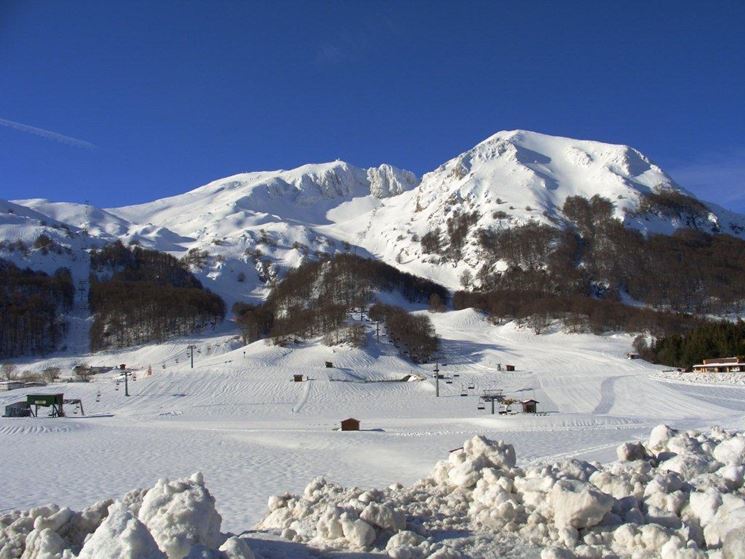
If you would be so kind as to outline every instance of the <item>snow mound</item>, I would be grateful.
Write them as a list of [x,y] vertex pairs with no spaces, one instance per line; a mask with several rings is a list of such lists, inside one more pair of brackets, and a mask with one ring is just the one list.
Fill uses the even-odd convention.
[[394,485],[380,491],[345,488],[320,478],[311,481],[301,496],[286,494],[269,498],[269,512],[258,528],[275,531],[288,539],[328,549],[346,549],[384,552],[395,559],[492,556],[522,548],[527,555],[540,555],[542,559],[620,557],[677,559],[742,557],[745,543],[745,491],[743,487],[745,435],[715,428],[708,432],[680,432],[661,424],[653,429],[647,442],[627,441],[618,448],[619,461],[605,465],[575,460],[518,468],[513,446],[477,436],[436,464],[430,476],[409,487]]
[[221,518],[215,507],[215,500],[206,488],[201,474],[195,474],[189,478],[172,481],[160,479],[152,489],[131,491],[119,501],[102,501],[80,512],[52,505],[34,508],[27,511],[14,511],[0,517],[0,557],[30,559],[182,559],[186,558],[237,559],[255,559],[246,541],[220,533]]
[[138,517],[150,531],[160,547],[167,553],[168,557],[185,557],[193,545],[200,544],[212,548],[219,546],[221,518],[215,508],[215,501],[206,488],[201,474],[196,474],[189,479],[170,481],[162,479],[146,494],[140,507]]
[[145,525],[136,518],[122,502],[116,502],[110,506],[108,516],[87,541],[79,554],[78,559],[95,559],[101,557],[116,557],[124,559],[164,559],[168,556],[159,549],[155,540]]
[[734,372],[728,373],[708,373],[686,372],[674,370],[656,371],[652,376],[655,380],[707,385],[726,385],[745,386],[745,373],[738,373]]

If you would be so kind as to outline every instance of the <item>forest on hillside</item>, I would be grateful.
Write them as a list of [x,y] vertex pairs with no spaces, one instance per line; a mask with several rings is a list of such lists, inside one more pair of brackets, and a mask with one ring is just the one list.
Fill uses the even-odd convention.
[[553,320],[561,320],[567,331],[572,333],[589,332],[597,334],[616,331],[623,331],[633,333],[647,332],[656,337],[685,333],[707,323],[707,319],[687,314],[628,305],[614,300],[594,298],[584,295],[555,295],[540,291],[496,290],[483,292],[458,291],[453,295],[453,308],[457,310],[465,308],[474,308],[484,311],[496,322],[515,320],[531,328],[537,334],[544,332]]
[[[233,308],[237,323],[241,329],[245,341],[249,342],[264,338],[271,338],[277,343],[283,343],[290,339],[323,336],[342,328],[347,320],[348,312],[365,310],[374,300],[375,292],[396,292],[410,302],[448,301],[448,292],[444,287],[425,279],[402,272],[384,263],[348,254],[338,254],[332,257],[305,263],[298,268],[289,272],[283,280],[275,285],[265,302],[260,305],[237,303]],[[390,325],[391,320],[395,330],[399,324],[404,329],[413,325],[408,313],[396,307],[386,307],[398,310],[380,318]],[[428,336],[435,337],[431,324],[423,326],[418,324],[412,332],[426,332]],[[426,350],[432,342],[426,342],[411,354],[424,358]]]
[[0,259],[0,314],[3,318],[0,322],[0,358],[4,358],[32,354],[42,354],[50,352],[57,348],[65,333],[65,324],[63,313],[70,310],[73,306],[75,288],[69,271],[65,268],[59,269],[51,276],[46,273],[19,268],[11,262]]
[[[583,296],[614,301],[630,299],[655,309],[700,314],[742,313],[745,306],[745,241],[729,235],[705,233],[694,228],[681,228],[674,235],[644,234],[626,227],[613,216],[614,206],[610,200],[597,196],[590,199],[575,196],[567,198],[562,209],[566,222],[563,229],[533,222],[521,226],[484,229],[477,232],[483,263],[474,278],[464,278],[464,287],[484,293],[510,292],[528,302],[537,293],[554,296]],[[706,208],[692,198],[676,192],[662,192],[644,197],[640,215],[661,215],[678,219],[679,223],[694,225]],[[463,228],[475,223],[474,216],[464,214],[451,217],[446,233],[421,237],[423,251],[439,253],[447,259],[458,255],[465,235]]]
[[112,347],[121,348],[153,341],[160,342],[170,337],[190,334],[195,331],[218,324],[225,317],[225,305],[221,298],[202,287],[201,283],[175,258],[165,253],[145,249],[136,246],[128,248],[118,242],[91,253],[91,267],[89,301],[94,318],[90,333],[91,351]]
[[745,355],[745,322],[739,321],[734,323],[721,321],[704,324],[682,335],[678,334],[662,337],[650,344],[643,338],[639,338],[635,343],[635,347],[642,357],[651,362],[687,369],[696,364],[702,363],[704,359],[721,358]]

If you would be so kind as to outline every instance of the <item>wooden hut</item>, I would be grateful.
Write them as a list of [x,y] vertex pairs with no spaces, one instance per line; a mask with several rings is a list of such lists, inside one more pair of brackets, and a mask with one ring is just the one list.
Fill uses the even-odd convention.
[[293,382],[303,382],[304,379],[302,374],[294,374],[293,377]]
[[539,402],[533,399],[530,399],[521,401],[523,413],[533,413],[533,414],[537,413],[537,405]]
[[506,366],[505,364],[506,371],[515,371],[515,366],[513,365],[507,364]]
[[353,418],[348,418],[341,421],[341,431],[359,431],[360,427],[360,420]]
[[745,358],[741,356],[734,357],[709,359],[704,359],[702,364],[694,365],[693,368],[694,372],[745,372]]
[[26,401],[21,401],[5,406],[5,413],[3,417],[28,417],[32,415],[32,411],[30,406]]

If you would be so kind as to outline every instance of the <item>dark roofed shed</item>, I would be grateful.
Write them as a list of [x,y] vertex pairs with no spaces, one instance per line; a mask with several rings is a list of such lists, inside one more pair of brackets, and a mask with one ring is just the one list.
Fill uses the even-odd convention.
[[341,431],[359,431],[360,427],[360,420],[353,418],[349,418],[341,421]]

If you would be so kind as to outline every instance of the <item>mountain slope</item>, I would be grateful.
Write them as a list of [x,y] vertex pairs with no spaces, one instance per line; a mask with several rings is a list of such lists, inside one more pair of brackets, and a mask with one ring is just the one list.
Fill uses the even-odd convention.
[[[695,199],[647,157],[630,147],[515,130],[499,132],[423,176],[421,183],[413,173],[385,165],[365,170],[340,161],[306,165],[291,170],[245,173],[217,180],[187,193],[138,205],[104,210],[82,205],[30,200],[7,203],[0,207],[0,240],[22,238],[28,243],[51,227],[55,240],[69,245],[74,252],[118,239],[184,257],[191,250],[192,271],[211,289],[231,303],[241,299],[263,299],[268,283],[307,259],[348,250],[381,259],[406,271],[428,277],[456,290],[463,271],[476,272],[482,257],[478,243],[479,230],[496,230],[536,222],[559,227],[566,222],[561,210],[568,196],[601,196],[614,203],[613,216],[626,226],[646,233],[670,234],[681,227],[745,237],[745,217]],[[422,249],[421,238],[438,233],[443,246],[452,242],[450,229],[463,224],[457,259],[445,259]]]
[[[333,229],[340,235],[345,235],[378,256],[411,272],[437,279],[452,288],[458,288],[458,278],[464,270],[475,271],[481,259],[476,236],[479,230],[512,227],[532,222],[560,226],[565,221],[561,209],[569,196],[591,197],[596,195],[609,199],[614,205],[614,217],[628,227],[648,233],[672,234],[676,229],[690,227],[707,232],[723,232],[743,237],[745,218],[712,205],[703,204],[674,182],[670,176],[639,152],[627,146],[557,137],[517,129],[498,133],[425,175],[418,188],[382,201],[380,206],[351,222],[341,222]],[[444,265],[439,257],[426,254],[417,240],[437,230],[444,234],[448,227],[448,220],[457,215],[472,217],[461,260]],[[658,207],[655,202],[659,193],[671,193],[691,208]]]

